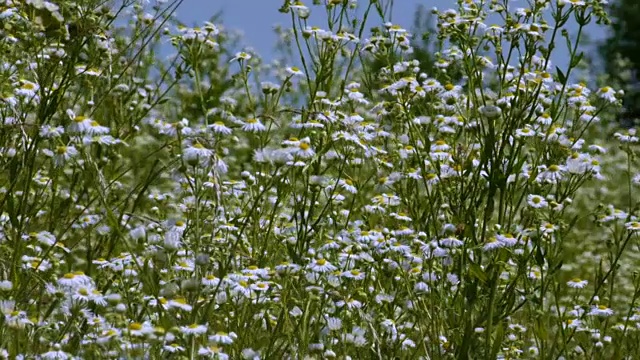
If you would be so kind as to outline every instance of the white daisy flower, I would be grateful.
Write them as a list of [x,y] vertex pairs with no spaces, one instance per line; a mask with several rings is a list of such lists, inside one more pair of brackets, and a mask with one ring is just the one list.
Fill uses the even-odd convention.
[[488,238],[487,241],[483,247],[483,250],[487,252],[495,250],[500,248],[505,247],[505,244],[497,239],[498,238],[491,236],[493,237]]
[[594,316],[606,317],[610,316],[614,314],[613,310],[604,305],[599,305],[597,306],[593,306],[587,315]]
[[583,288],[587,286],[588,282],[587,280],[583,280],[578,278],[575,278],[567,282],[567,285],[572,288],[582,289]]
[[293,148],[293,151],[292,151],[294,155],[303,158],[309,158],[314,156],[315,152],[309,143],[309,139],[307,137],[306,139],[302,139],[298,144],[296,148]]
[[218,121],[208,126],[215,133],[223,135],[229,135],[232,133],[232,129],[226,126],[223,122],[219,121]]
[[546,200],[542,196],[533,194],[529,194],[527,197],[527,201],[528,205],[534,208],[544,208],[548,206],[548,204]]
[[201,335],[206,333],[208,329],[206,325],[195,324],[191,324],[191,325],[179,327],[180,332],[187,335]]
[[314,259],[310,265],[308,266],[313,272],[324,273],[335,271],[337,268],[329,262],[326,260],[322,258],[318,259]]
[[612,103],[616,102],[616,93],[614,89],[610,87],[606,86],[601,88],[596,92],[597,96],[606,101]]
[[20,83],[21,83],[19,87],[14,91],[16,95],[16,96],[20,96],[28,98],[33,98],[37,96],[37,93],[40,87],[37,83],[32,82],[25,80],[21,80]]
[[91,134],[93,126],[93,120],[87,117],[80,115],[76,116],[71,110],[66,111],[70,116],[72,121],[70,125],[68,126],[67,130],[72,133],[87,134]]
[[640,231],[640,222],[636,221],[626,222],[625,225],[626,229],[630,231],[636,232]]
[[248,118],[250,119],[246,119],[244,123],[243,122],[242,130],[248,132],[261,132],[266,130],[266,127],[261,123],[259,119],[253,118]]
[[237,335],[233,332],[228,333],[224,332],[218,332],[214,335],[212,335],[208,337],[208,341],[218,344],[226,344],[224,345],[232,344],[237,337]]
[[304,74],[302,71],[302,70],[295,66],[290,66],[292,67],[287,67],[286,70],[287,73],[292,76],[303,76]]
[[183,152],[183,157],[186,162],[192,165],[198,164],[199,163],[204,165],[208,163],[209,160],[213,154],[213,151],[204,147],[204,146],[197,142],[192,145],[187,147]]

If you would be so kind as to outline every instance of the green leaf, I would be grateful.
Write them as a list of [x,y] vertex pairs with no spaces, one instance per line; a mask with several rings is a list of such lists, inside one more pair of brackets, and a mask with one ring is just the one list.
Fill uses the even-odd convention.
[[[516,293],[515,291],[510,291],[509,293],[505,294],[505,296],[501,300],[502,304],[497,320],[501,321],[507,317],[511,315],[513,307],[515,303],[515,299]],[[493,320],[496,321],[496,319]]]
[[565,84],[566,82],[566,77],[565,75],[560,68],[556,66],[557,75],[560,83]]
[[288,13],[289,11],[289,2],[286,0],[284,0],[283,4],[279,9],[278,11],[281,13]]
[[538,266],[543,267],[545,262],[545,260],[544,256],[540,247],[539,246],[536,248],[535,259]]
[[551,272],[554,273],[560,270],[563,265],[563,261],[561,259],[553,268]]
[[469,266],[469,270],[468,271],[470,276],[478,280],[484,284],[486,284],[488,280],[488,278],[486,274],[482,268],[477,264],[474,263]]
[[580,52],[580,54],[573,58],[570,65],[572,68],[577,66],[580,62],[584,56],[584,52]]
[[[493,338],[493,343],[491,351],[491,355],[488,359],[496,359],[497,355],[500,350],[502,345],[502,341],[504,334],[504,323],[500,322],[497,327],[496,331],[496,335],[494,339]],[[487,334],[487,336],[492,336],[492,334]]]
[[536,326],[536,332],[539,338],[542,339],[547,339],[548,337],[548,333],[546,327],[541,325],[537,325],[539,326]]

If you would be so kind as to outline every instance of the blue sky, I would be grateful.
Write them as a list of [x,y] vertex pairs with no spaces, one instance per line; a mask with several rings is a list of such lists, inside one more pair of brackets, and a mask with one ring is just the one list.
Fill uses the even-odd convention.
[[[279,24],[289,27],[287,22],[291,19],[285,14],[278,12],[278,8],[282,5],[283,0],[185,0],[177,13],[179,19],[189,25],[195,25],[207,20],[216,12],[223,11],[223,24],[230,29],[240,30],[243,34],[243,44],[254,49],[264,58],[268,60],[274,56],[273,48],[277,37],[273,31],[274,25]],[[456,0],[396,0],[393,12],[393,22],[410,29],[412,25],[416,7],[422,5],[428,8],[436,7],[442,10],[450,8],[456,8]],[[568,60],[568,53],[563,38],[562,43],[558,45],[551,60],[557,65],[565,67]],[[586,34],[594,40],[600,41],[607,35],[604,28],[593,24],[588,27]],[[312,12],[310,20],[312,24],[321,26],[324,20],[320,11]],[[527,2],[523,0],[511,0],[510,5],[525,7]],[[577,30],[575,23],[571,22],[567,29],[574,35]],[[367,0],[358,0],[362,5],[367,4]],[[305,1],[311,7],[312,0]],[[588,47],[586,51],[593,51]]]

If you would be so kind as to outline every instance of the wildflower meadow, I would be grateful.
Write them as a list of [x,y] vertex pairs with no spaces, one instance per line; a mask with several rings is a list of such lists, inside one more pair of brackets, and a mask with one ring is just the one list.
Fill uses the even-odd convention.
[[[580,44],[590,24],[609,25],[605,0],[451,0],[451,9],[432,9],[429,34],[413,34],[410,25],[391,22],[392,0],[273,0],[280,22],[277,58],[268,61],[247,47],[221,17],[190,28],[175,16],[184,0],[0,0],[0,359],[640,359],[640,198],[635,196],[640,185],[639,134],[615,121],[625,93],[596,72]],[[431,65],[416,57],[415,43],[429,35]],[[551,55],[561,47],[569,53],[568,64],[553,64]]]

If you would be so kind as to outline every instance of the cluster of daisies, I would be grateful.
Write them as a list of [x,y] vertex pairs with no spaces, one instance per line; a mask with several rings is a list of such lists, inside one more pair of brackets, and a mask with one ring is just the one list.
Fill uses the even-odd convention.
[[[504,1],[461,0],[457,10],[436,11],[439,36],[448,47],[434,54],[433,67],[426,71],[413,53],[412,33],[384,20],[369,38],[355,19],[357,5],[385,17],[384,1],[321,1],[315,6],[287,0],[280,10],[293,18],[291,38],[301,57],[288,66],[265,67],[252,51],[230,52],[227,31],[213,24],[172,30],[165,8],[122,7],[137,35],[110,29],[113,12],[48,1],[0,2],[0,19],[8,22],[0,47],[15,58],[0,69],[3,85],[0,119],[0,219],[0,358],[43,359],[211,358],[215,359],[328,358],[606,358],[632,356],[640,328],[640,280],[633,271],[640,221],[629,193],[616,205],[586,207],[582,190],[597,185],[623,191],[604,165],[609,154],[596,130],[619,104],[622,92],[569,81],[573,63],[563,72],[550,63],[548,33],[560,33],[565,22],[548,24],[545,18],[576,18],[582,27],[600,15],[605,1],[537,0],[524,10]],[[77,39],[46,33],[50,21],[91,10],[96,33]],[[629,171],[638,138],[632,130],[614,135]],[[147,46],[166,37],[179,54],[163,63]],[[313,26],[313,11],[327,11],[328,25]],[[503,26],[484,24],[489,16],[508,18]],[[605,228],[597,240],[576,235]],[[628,173],[630,186],[640,180]]]

